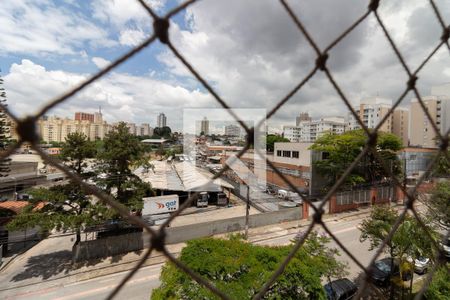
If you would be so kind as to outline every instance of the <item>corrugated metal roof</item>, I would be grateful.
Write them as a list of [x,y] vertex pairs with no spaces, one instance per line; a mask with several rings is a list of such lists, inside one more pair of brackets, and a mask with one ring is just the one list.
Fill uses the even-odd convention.
[[212,182],[209,182],[213,175],[212,173],[208,171],[195,166],[192,162],[175,162],[171,163],[166,161],[152,161],[151,164],[155,167],[147,171],[146,173],[142,167],[137,169],[134,173],[144,181],[150,183],[154,189],[180,191],[201,191],[218,192],[222,191],[222,187],[233,189],[233,186],[221,179],[216,179]]

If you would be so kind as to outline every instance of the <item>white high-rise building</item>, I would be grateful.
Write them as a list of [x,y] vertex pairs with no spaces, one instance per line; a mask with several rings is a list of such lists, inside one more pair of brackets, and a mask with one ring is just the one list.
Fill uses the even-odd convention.
[[167,126],[167,119],[164,113],[160,113],[157,118],[157,127],[163,127]]
[[288,139],[292,142],[314,142],[318,138],[324,134],[329,132],[337,134],[342,134],[345,130],[346,123],[343,117],[326,117],[315,120],[305,121],[301,121],[298,126],[284,126],[283,131],[283,136]]
[[[392,100],[384,98],[376,97],[372,97],[370,98],[362,99],[359,106],[354,108],[359,117],[367,128],[375,128],[378,124],[384,117],[388,113],[392,106]],[[348,121],[349,130],[362,129],[356,118],[349,111],[349,123]],[[392,130],[391,118],[388,118],[384,124],[380,128],[381,131],[387,132],[391,132]]]
[[200,130],[202,134],[203,132],[203,135],[209,135],[209,121],[205,116],[202,121],[201,119],[201,128]]
[[240,126],[231,124],[225,126],[225,134],[226,136],[230,136],[239,137],[241,133],[241,129]]

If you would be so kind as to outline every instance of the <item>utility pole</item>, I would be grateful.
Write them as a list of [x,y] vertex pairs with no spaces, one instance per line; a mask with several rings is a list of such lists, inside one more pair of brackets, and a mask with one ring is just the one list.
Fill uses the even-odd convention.
[[249,211],[250,207],[249,194],[250,187],[247,183],[247,192],[246,207],[246,211],[245,228],[245,234],[244,236],[246,240],[248,239],[248,235],[249,221]]

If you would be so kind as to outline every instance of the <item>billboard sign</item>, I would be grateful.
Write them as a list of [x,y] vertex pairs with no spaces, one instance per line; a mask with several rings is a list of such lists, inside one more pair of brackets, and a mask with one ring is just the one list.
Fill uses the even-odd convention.
[[144,205],[143,206],[142,215],[151,215],[174,212],[178,210],[179,206],[179,199],[178,195],[169,195],[165,196],[147,197],[143,198]]

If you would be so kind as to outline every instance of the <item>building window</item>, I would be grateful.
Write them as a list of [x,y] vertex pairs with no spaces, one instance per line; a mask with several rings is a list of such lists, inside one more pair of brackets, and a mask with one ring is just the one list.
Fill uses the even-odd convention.
[[291,157],[291,151],[283,151],[283,157]]
[[330,153],[328,152],[322,152],[322,160],[328,159],[330,155]]
[[299,151],[293,151],[292,153],[292,157],[295,158],[299,158]]
[[277,150],[277,156],[280,157],[281,157],[281,150]]

